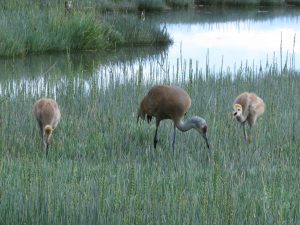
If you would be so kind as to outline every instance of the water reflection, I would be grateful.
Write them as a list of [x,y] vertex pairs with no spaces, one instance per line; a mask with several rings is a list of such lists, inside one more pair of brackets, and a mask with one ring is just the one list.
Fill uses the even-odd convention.
[[42,55],[30,55],[23,58],[14,58],[0,59],[0,82],[4,80],[15,78],[26,78],[31,79],[44,76],[55,72],[56,74],[67,75],[70,73],[74,73],[87,78],[89,77],[102,67],[107,67],[123,65],[125,64],[132,65],[139,61],[155,61],[159,55],[163,54],[167,49],[167,47],[142,47],[137,48],[123,48],[107,52],[100,52],[92,51],[72,53],[40,54]]
[[18,80],[19,84],[29,82],[41,89],[54,77],[60,82],[77,77],[83,78],[87,82],[97,82],[101,87],[113,82],[112,76],[122,80],[129,79],[139,79],[143,82],[155,79],[168,79],[172,77],[179,77],[183,79],[188,77],[189,70],[198,71],[205,75],[208,69],[215,71],[225,70],[228,66],[233,72],[241,65],[247,64],[256,68],[274,63],[283,67],[286,61],[288,67],[295,67],[298,71],[300,67],[300,9],[289,8],[278,10],[267,10],[263,9],[250,11],[240,10],[214,10],[202,8],[189,11],[169,11],[153,15],[147,15],[145,19],[166,26],[175,43],[168,48],[142,48],[138,47],[124,48],[109,52],[91,52],[50,54],[29,56],[24,58],[6,59],[0,59],[0,84],[9,80]]
[[[205,68],[207,63],[212,67],[218,68],[223,67],[228,67],[232,68],[243,63],[258,65],[262,64],[263,66],[275,60],[279,64],[282,56],[282,61],[288,60],[288,66],[293,66],[299,70],[300,68],[300,60],[295,60],[300,58],[300,9],[292,9],[276,11],[257,10],[249,11],[236,11],[232,10],[228,11],[218,10],[214,11],[202,9],[193,11],[189,17],[183,16],[183,22],[175,22],[176,14],[164,15],[160,20],[167,28],[174,40],[174,45],[169,48],[169,58],[172,63],[180,55],[184,58],[198,60],[201,68]],[[209,55],[209,61],[206,60]]]
[[[150,79],[161,80],[162,70],[161,63],[164,61],[161,56],[165,55],[167,48],[139,47],[141,48],[124,48],[109,52],[84,52],[60,54],[42,55],[31,55],[23,58],[5,59],[0,59],[0,95],[11,97],[19,95],[30,96],[34,96],[38,95],[43,96],[56,95],[59,89],[60,94],[73,94],[72,90],[67,91],[68,84],[74,84],[74,88],[82,87],[82,91],[88,95],[91,86],[96,86],[100,89],[104,89],[115,86],[118,83],[123,83],[132,80],[132,82],[141,82],[144,80],[143,73],[147,74],[146,82]],[[144,71],[144,68],[148,68],[148,71]]]

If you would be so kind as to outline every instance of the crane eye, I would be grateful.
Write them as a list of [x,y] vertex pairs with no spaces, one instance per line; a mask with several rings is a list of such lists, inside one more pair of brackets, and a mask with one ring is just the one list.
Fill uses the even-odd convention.
[[241,111],[241,109],[239,108],[236,110]]

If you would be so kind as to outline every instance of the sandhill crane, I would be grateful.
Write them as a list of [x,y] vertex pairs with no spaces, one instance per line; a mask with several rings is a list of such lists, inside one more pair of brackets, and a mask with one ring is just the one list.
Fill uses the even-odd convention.
[[175,148],[176,126],[180,131],[185,132],[193,128],[199,132],[205,140],[208,148],[209,148],[208,140],[206,135],[207,131],[207,124],[205,120],[201,117],[195,116],[186,121],[182,120],[185,114],[191,106],[191,101],[190,96],[181,88],[176,86],[158,85],[151,88],[146,96],[142,99],[138,113],[137,122],[140,116],[144,121],[146,116],[149,124],[153,115],[156,119],[156,128],[154,138],[154,149],[158,141],[157,136],[158,128],[161,120],[168,119],[173,120],[174,124],[173,142],[172,144],[173,152]]
[[57,103],[55,100],[47,98],[43,98],[36,101],[33,107],[33,113],[38,123],[40,130],[40,131],[42,138],[42,147],[45,152],[46,150],[46,155],[47,155],[49,143],[54,128],[55,129],[60,120],[61,114]]
[[242,124],[243,128],[244,136],[246,141],[249,141],[248,138],[245,127],[246,122],[248,122],[251,130],[252,127],[255,123],[258,117],[259,117],[264,113],[265,109],[265,104],[263,100],[254,93],[245,92],[236,97],[234,101],[233,106],[234,111],[233,112],[233,117],[237,119],[236,120]]

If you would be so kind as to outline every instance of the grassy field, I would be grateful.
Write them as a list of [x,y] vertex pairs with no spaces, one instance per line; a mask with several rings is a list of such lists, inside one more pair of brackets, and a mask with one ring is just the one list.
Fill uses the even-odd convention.
[[[134,70],[122,67],[118,70],[109,67],[100,69],[96,75],[87,78],[83,74],[75,74],[71,66],[66,75],[55,67],[43,77],[36,77],[26,81],[22,78],[14,80],[5,80],[0,83],[1,98],[0,103],[0,224],[183,224],[298,224],[300,220],[300,205],[299,183],[300,155],[299,148],[300,74],[292,70],[284,70],[280,73],[276,65],[270,65],[262,70],[246,67],[236,71],[216,72],[193,70],[169,72],[158,70],[147,72],[140,68]],[[186,133],[177,132],[177,140],[175,152],[171,149],[172,121],[163,121],[160,126],[158,149],[152,148],[155,123],[136,123],[136,115],[139,103],[150,87],[156,83],[175,84],[185,88],[192,98],[192,106],[186,117],[197,115],[203,116],[208,122],[211,151],[208,151],[202,138],[194,130]],[[242,129],[237,122],[232,120],[232,103],[235,97],[243,91],[254,91],[265,100],[267,108],[265,114],[257,123],[252,132],[252,143],[246,144],[243,139]],[[40,151],[40,139],[36,122],[30,111],[35,100],[44,96],[56,98],[61,107],[62,119],[53,135],[48,157]]]

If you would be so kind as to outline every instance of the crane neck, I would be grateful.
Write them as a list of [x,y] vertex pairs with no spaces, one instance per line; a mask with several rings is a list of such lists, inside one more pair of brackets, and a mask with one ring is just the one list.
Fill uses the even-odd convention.
[[180,119],[175,121],[175,125],[180,131],[185,132],[193,128],[194,128],[194,123],[192,119],[189,119],[185,121],[182,120],[182,118]]
[[237,121],[242,122],[240,123],[244,123],[246,121],[247,117],[244,115],[242,114],[236,117]]

